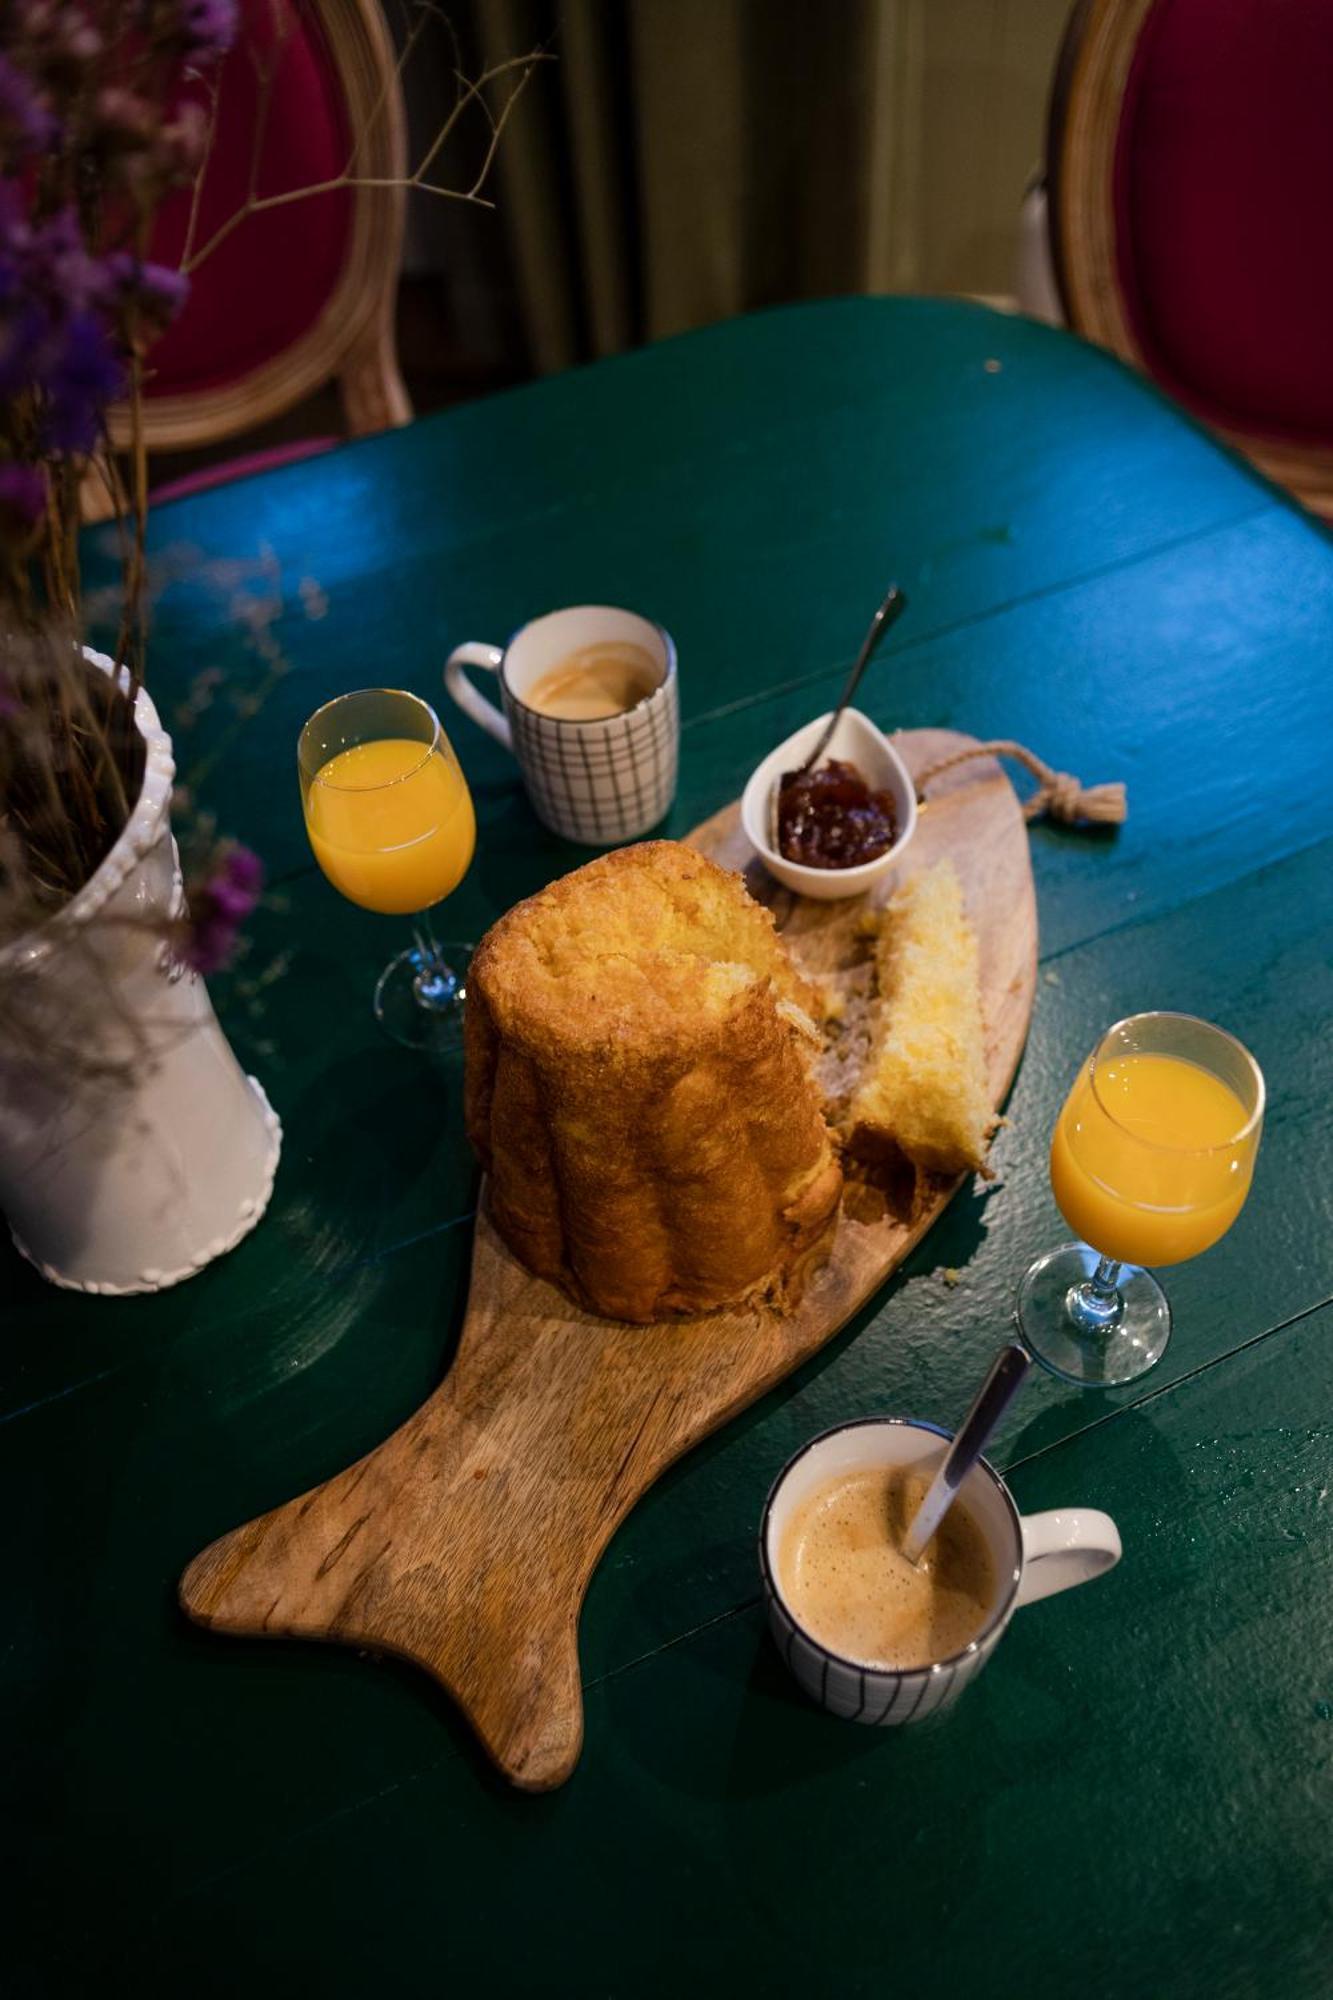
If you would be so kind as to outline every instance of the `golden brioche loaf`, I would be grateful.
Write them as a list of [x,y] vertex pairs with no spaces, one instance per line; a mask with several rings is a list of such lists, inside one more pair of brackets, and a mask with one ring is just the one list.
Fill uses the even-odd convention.
[[792,967],[768,913],[749,897],[740,879],[682,844],[657,840],[617,850],[582,867],[511,910],[485,936],[472,962],[467,989],[465,1110],[468,1134],[489,1177],[490,1213],[500,1233],[521,1261],[600,1315],[640,1322],[793,1291],[803,1258],[835,1217],[842,1177],[809,1065],[818,995]]

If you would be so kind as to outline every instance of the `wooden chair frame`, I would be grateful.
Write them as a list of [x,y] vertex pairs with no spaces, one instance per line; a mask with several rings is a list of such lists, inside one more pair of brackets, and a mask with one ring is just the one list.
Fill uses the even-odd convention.
[[[359,435],[410,422],[413,411],[397,364],[394,317],[406,198],[407,153],[406,124],[395,51],[376,0],[311,0],[343,94],[349,129],[356,143],[356,175],[399,182],[399,186],[354,186],[352,228],[343,269],[317,320],[290,347],[234,381],[204,391],[144,399],[144,438],[151,453],[213,444],[264,424],[338,376],[349,435]],[[127,412],[114,410],[109,424],[113,445],[122,449],[130,442]]]
[[[1156,0],[1079,0],[1067,27],[1052,88],[1047,150],[1052,258],[1069,325],[1146,374],[1152,374],[1128,318],[1119,279],[1114,194],[1115,153],[1126,87],[1140,34]],[[1323,515],[1333,514],[1333,448],[1291,443],[1237,427],[1211,426],[1263,472]]]

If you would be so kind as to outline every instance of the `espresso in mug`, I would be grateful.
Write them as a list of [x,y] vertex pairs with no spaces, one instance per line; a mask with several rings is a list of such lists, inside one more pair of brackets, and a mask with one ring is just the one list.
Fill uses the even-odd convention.
[[930,1476],[906,1466],[884,1465],[841,1473],[800,1502],[786,1527],[778,1555],[778,1582],[791,1613],[812,1638],[834,1653],[869,1666],[908,1669],[926,1666],[961,1652],[982,1630],[994,1597],[995,1575],[989,1546],[979,1526],[960,1501],[956,1501],[917,1566],[902,1554],[902,1540],[930,1484]]
[[552,718],[571,721],[600,721],[628,711],[657,690],[661,676],[651,653],[628,640],[613,640],[584,646],[564,657],[544,673],[525,691],[525,704]]

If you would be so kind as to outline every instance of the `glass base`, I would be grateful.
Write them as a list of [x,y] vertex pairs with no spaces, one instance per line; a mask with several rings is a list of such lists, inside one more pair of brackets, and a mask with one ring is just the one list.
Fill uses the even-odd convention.
[[1081,1244],[1068,1244],[1046,1254],[1030,1267],[1019,1287],[1015,1312],[1019,1333],[1036,1360],[1052,1374],[1081,1387],[1110,1387],[1134,1380],[1154,1366],[1167,1346],[1171,1330],[1171,1309],[1161,1286],[1148,1270],[1126,1264],[1118,1267],[1115,1296],[1099,1293],[1089,1283],[1101,1262],[1097,1252]]
[[464,983],[474,946],[469,943],[450,941],[440,945],[436,956],[416,945],[398,954],[388,963],[376,986],[373,1007],[376,1021],[393,1040],[411,1049],[446,1058],[461,1057],[463,1048]]

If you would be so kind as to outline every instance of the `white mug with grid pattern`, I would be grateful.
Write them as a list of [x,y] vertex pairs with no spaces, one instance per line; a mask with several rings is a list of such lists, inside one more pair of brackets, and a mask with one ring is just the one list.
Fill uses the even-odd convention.
[[800,1449],[778,1476],[766,1502],[760,1533],[760,1563],[772,1633],[790,1671],[807,1695],[834,1715],[878,1726],[921,1721],[948,1708],[988,1663],[1017,1608],[1101,1575],[1118,1563],[1122,1548],[1116,1524],[1101,1511],[1073,1507],[1022,1517],[1005,1483],[982,1457],[966,1476],[958,1495],[987,1541],[992,1561],[992,1589],[981,1629],[965,1649],[947,1658],[910,1669],[871,1665],[841,1655],[803,1629],[783,1595],[778,1564],[783,1536],[794,1511],[812,1493],[842,1474],[888,1465],[917,1469],[932,1478],[952,1434],[931,1423],[887,1416],[838,1425]]
[[[672,639],[661,627],[630,611],[602,605],[584,605],[551,612],[521,627],[503,648],[471,641],[454,648],[444,669],[447,691],[462,710],[516,757],[534,810],[546,825],[568,839],[588,845],[610,846],[643,836],[665,816],[675,795],[679,750],[679,713],[676,652]],[[626,642],[651,662],[657,685],[631,708],[606,718],[575,720],[549,715],[532,706],[528,698],[539,680],[564,660],[585,649]],[[502,711],[480,693],[463,670],[471,665],[498,675]]]

